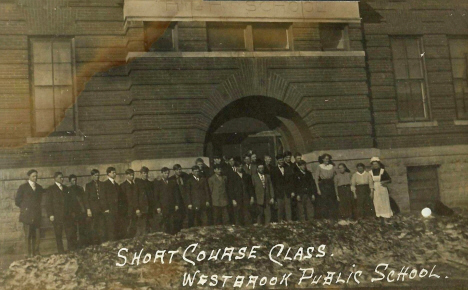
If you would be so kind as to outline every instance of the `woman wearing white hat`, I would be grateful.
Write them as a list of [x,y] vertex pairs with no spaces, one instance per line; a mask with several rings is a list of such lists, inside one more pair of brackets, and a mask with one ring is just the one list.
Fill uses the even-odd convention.
[[373,201],[375,209],[376,216],[381,218],[382,224],[385,218],[389,218],[393,216],[393,213],[390,204],[389,193],[387,187],[390,182],[391,184],[391,179],[384,166],[378,157],[373,157],[370,161],[372,168],[372,176],[374,183],[374,192]]

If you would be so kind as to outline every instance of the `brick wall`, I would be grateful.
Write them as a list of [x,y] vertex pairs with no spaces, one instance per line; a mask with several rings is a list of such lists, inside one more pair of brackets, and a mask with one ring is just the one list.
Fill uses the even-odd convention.
[[[130,41],[134,36],[134,28],[129,25],[124,28],[123,14],[122,10],[123,0],[85,1],[59,0],[35,1],[27,0],[0,2],[0,97],[2,101],[0,105],[0,114],[3,118],[0,133],[0,148],[21,147],[25,145],[27,137],[31,137],[30,95],[29,48],[28,39],[32,37],[45,36],[75,36],[75,48],[77,79],[76,84],[79,93],[87,80],[99,71],[105,71],[116,65],[124,63]],[[16,118],[8,117],[15,114]],[[132,51],[138,51],[134,46]]]
[[[466,11],[467,5],[461,1],[450,0],[422,1],[409,0],[395,1],[373,1],[367,0],[360,3],[361,13],[363,20],[368,67],[370,74],[370,88],[374,113],[376,138],[378,148],[393,148],[463,144],[468,142],[468,126],[455,125],[456,114],[448,38],[457,35],[468,35],[468,23],[463,15]],[[424,57],[427,74],[428,88],[432,121],[437,121],[437,126],[416,128],[398,128],[397,102],[390,42],[390,36],[408,35],[421,36],[424,48]]]
[[[370,135],[371,129],[364,58],[350,56],[332,57],[226,58],[205,57],[201,58],[142,58],[126,63],[127,52],[144,51],[144,23],[139,21],[124,21],[122,11],[123,0],[88,1],[56,0],[41,1],[23,0],[0,4],[0,96],[2,100],[0,107],[0,141],[0,168],[11,168],[29,166],[59,166],[82,164],[116,162],[129,162],[136,159],[184,157],[203,154],[206,133],[212,120],[221,109],[232,101],[248,96],[260,95],[274,98],[288,105],[298,113],[313,138],[304,141],[307,150],[334,148],[370,147],[372,143]],[[78,128],[83,137],[34,143],[29,142],[32,132],[28,37],[46,35],[69,35],[75,38],[76,77],[78,116]],[[181,22],[178,26],[179,51],[207,51],[206,22]],[[317,25],[294,23],[293,34],[297,38],[298,50],[320,50],[320,37]],[[351,50],[362,50],[360,26],[352,23],[348,28]],[[352,103],[344,118],[336,105],[347,101]]]

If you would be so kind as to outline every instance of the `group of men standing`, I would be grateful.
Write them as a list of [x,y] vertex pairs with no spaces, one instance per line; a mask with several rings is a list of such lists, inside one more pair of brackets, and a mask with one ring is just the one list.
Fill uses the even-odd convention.
[[91,181],[83,188],[77,184],[77,176],[73,175],[68,176],[70,186],[64,185],[62,172],[54,173],[54,183],[45,190],[37,182],[38,173],[35,169],[28,172],[29,181],[19,187],[15,200],[16,205],[20,208],[20,221],[24,226],[28,256],[39,255],[39,238],[37,233],[41,223],[41,202],[43,197],[48,219],[53,225],[59,254],[64,252],[61,234],[65,233],[69,250],[106,241],[140,236],[150,232],[162,231],[173,235],[185,227],[234,224],[241,226],[257,223],[266,225],[271,221],[309,220],[313,215],[312,202],[317,192],[316,185],[299,153],[295,154],[295,163],[291,162],[291,152],[276,156],[277,165],[272,165],[272,157],[264,156],[264,161],[258,161],[255,154],[246,154],[243,158],[237,157],[222,158],[216,155],[212,168],[207,167],[201,158],[197,159],[189,174],[185,173],[179,163],[173,166],[174,175],[170,176],[170,169],[164,166],[160,171],[160,178],[150,181],[148,177],[149,170],[146,166],[141,168],[139,178],[135,178],[135,173],[131,168],[125,171],[125,181],[119,185],[115,180],[117,173],[113,166],[106,169],[106,181],[100,181],[100,172],[96,169],[91,170]]

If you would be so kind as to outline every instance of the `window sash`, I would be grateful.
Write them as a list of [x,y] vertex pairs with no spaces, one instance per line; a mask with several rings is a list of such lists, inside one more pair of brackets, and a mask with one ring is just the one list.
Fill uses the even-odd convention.
[[[274,23],[254,23],[252,27],[253,49],[257,51],[284,51],[291,50],[291,45],[290,24]],[[272,36],[275,36],[279,41],[271,40]]]
[[427,89],[427,80],[425,72],[424,59],[421,39],[417,37],[393,37],[391,43],[392,54],[394,70],[395,84],[398,108],[398,116],[400,121],[423,121],[430,119],[430,107]]
[[75,72],[73,46],[73,38],[31,38],[31,77],[32,81],[31,86],[31,90],[33,109],[33,136],[62,135],[74,135],[76,131],[76,117],[77,119],[75,100]]
[[[248,48],[247,41],[248,35],[248,25],[240,23],[225,23],[214,22],[210,23],[207,23],[207,27],[208,49],[211,51],[246,51]],[[237,33],[233,39],[233,32]]]
[[449,39],[450,55],[451,62],[452,66],[452,74],[454,86],[454,100],[456,108],[457,119],[468,119],[468,49],[468,38],[464,37],[455,37]]

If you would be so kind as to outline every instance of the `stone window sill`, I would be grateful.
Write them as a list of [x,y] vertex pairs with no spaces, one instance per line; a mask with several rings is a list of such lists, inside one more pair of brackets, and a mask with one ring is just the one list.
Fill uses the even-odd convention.
[[463,126],[468,126],[468,120],[454,120],[454,124],[456,125]]
[[55,143],[76,142],[83,142],[85,138],[83,135],[78,135],[76,136],[63,136],[43,137],[31,137],[27,138],[27,143],[33,144],[44,143]]
[[237,58],[248,57],[365,57],[365,51],[212,51],[210,52],[128,52],[126,59],[128,61],[137,58],[171,58],[176,57],[199,58],[203,57],[208,58],[239,57]]
[[422,122],[416,122],[400,123],[396,124],[397,128],[413,128],[430,127],[434,127],[438,126],[438,122],[436,121],[424,121]]

